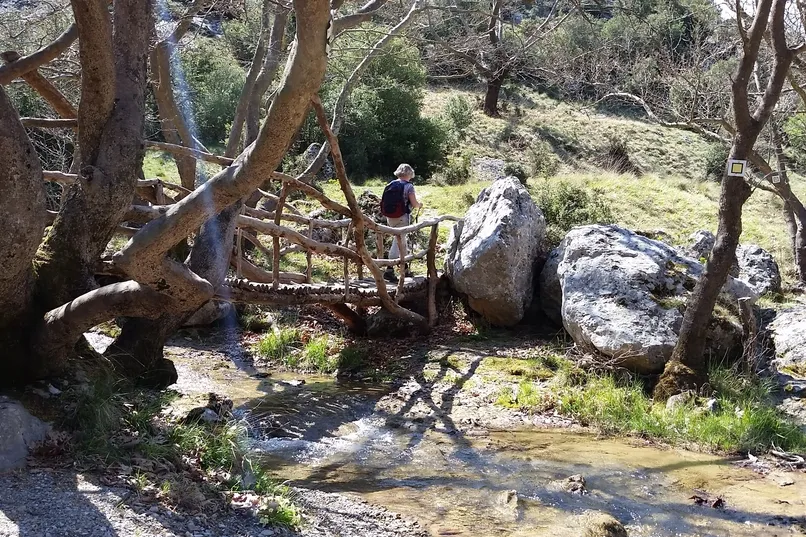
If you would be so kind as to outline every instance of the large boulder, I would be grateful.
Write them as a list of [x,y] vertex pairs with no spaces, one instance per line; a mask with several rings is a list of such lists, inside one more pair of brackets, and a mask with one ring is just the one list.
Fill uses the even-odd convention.
[[470,307],[494,326],[511,326],[517,324],[523,317],[532,299],[535,264],[545,237],[545,219],[518,178],[510,176],[496,181],[482,191],[461,222],[454,225],[449,239],[445,265],[445,271],[454,289],[467,297]]
[[[615,359],[621,366],[643,373],[660,372],[670,356],[677,340],[686,300],[703,270],[702,265],[693,259],[680,255],[673,247],[615,226],[591,225],[573,229],[549,256],[540,277],[540,300],[545,312],[550,319],[562,324],[577,344]],[[723,352],[736,347],[741,341],[741,325],[727,313],[711,322],[709,339],[712,352]],[[740,298],[755,301],[757,297],[751,288],[741,281],[730,278],[724,287],[722,301],[728,305],[735,305]]]
[[45,441],[49,431],[48,426],[32,415],[19,403],[0,395],[0,473],[7,472],[24,467],[29,451]]
[[785,371],[792,372],[801,377],[806,377],[806,306],[801,306],[790,310],[778,313],[775,319],[770,325],[770,329],[775,349],[775,357],[772,361],[772,365],[779,371]]
[[[336,178],[335,167],[330,157],[328,155],[321,169],[317,172],[316,177],[319,180],[324,181]],[[315,143],[311,143],[303,154],[303,158],[306,165],[310,165],[316,158],[321,148],[321,144]]]
[[738,277],[749,285],[759,295],[771,293],[779,293],[781,289],[781,277],[779,267],[771,254],[757,245],[751,244],[743,244],[737,248],[736,254],[739,271]]
[[505,161],[500,159],[488,157],[474,157],[471,161],[471,167],[472,177],[478,181],[495,181],[506,177],[505,169],[506,165]]

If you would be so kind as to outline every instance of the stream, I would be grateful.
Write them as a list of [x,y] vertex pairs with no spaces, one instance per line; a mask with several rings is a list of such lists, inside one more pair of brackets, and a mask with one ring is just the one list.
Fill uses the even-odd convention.
[[[387,390],[368,386],[340,385],[331,380],[311,379],[305,384],[265,396],[246,413],[252,423],[274,424],[262,438],[259,432],[252,446],[279,478],[301,487],[352,494],[418,520],[433,535],[514,536],[580,536],[579,515],[588,509],[607,512],[622,522],[633,537],[803,535],[791,522],[806,513],[806,484],[800,474],[762,476],[723,458],[680,450],[664,449],[618,439],[598,438],[592,434],[553,429],[534,430],[464,431],[438,423],[435,428],[426,422],[398,420],[376,410],[372,404]],[[724,499],[725,508],[695,505],[693,494]],[[583,476],[585,492],[572,492],[575,481],[568,477]]]
[[[236,416],[249,424],[251,448],[277,478],[297,487],[353,495],[417,521],[432,536],[582,537],[582,514],[589,510],[608,512],[623,524],[631,537],[744,537],[806,535],[806,480],[803,473],[774,470],[764,475],[736,465],[737,461],[711,455],[655,446],[641,440],[602,437],[572,429],[525,427],[515,419],[510,427],[465,425],[459,396],[449,407],[434,403],[433,392],[400,387],[337,382],[333,377],[272,372],[256,375],[251,366],[221,355],[218,349],[179,346],[169,350],[180,374],[177,390],[200,397],[209,390],[228,395],[236,406]],[[693,495],[725,501],[722,508],[694,504]],[[426,402],[426,414],[411,414],[413,406]],[[481,416],[491,405],[469,409]]]

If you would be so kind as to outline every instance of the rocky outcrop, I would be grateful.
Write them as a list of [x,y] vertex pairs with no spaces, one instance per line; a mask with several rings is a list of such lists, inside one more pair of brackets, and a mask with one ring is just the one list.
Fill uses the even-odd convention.
[[[672,247],[615,226],[593,225],[574,228],[549,256],[540,277],[540,294],[541,304],[549,318],[562,324],[577,344],[614,359],[619,365],[643,373],[658,372],[662,370],[675,345],[682,320],[686,299],[703,270],[702,265],[693,259],[681,255]],[[723,353],[741,344],[741,326],[736,320],[726,317],[713,320],[709,338],[711,351]],[[757,297],[750,287],[730,277],[723,290],[723,303],[736,305],[739,298],[753,300]]]
[[690,244],[683,250],[684,254],[697,260],[708,257],[715,243],[715,236],[712,232],[705,230],[698,230],[689,237]]
[[[321,169],[317,172],[316,177],[317,180],[329,180],[335,178],[335,167],[329,155],[325,161]],[[304,162],[308,165],[313,162],[321,149],[321,144],[315,143],[311,143],[303,154]]]
[[775,350],[775,357],[771,363],[779,371],[788,371],[798,373],[798,376],[806,377],[806,305],[791,310],[779,313],[771,324],[770,329]]
[[781,292],[781,277],[779,267],[771,254],[757,245],[751,244],[739,245],[736,254],[740,279],[748,283],[758,295]]
[[454,289],[466,297],[471,308],[492,324],[498,326],[513,326],[521,320],[532,299],[535,264],[545,237],[545,219],[517,177],[507,177],[497,181],[482,191],[461,222],[454,226],[449,239],[445,265],[445,271]]
[[481,181],[495,181],[506,176],[505,170],[506,164],[504,160],[488,157],[476,157],[471,160],[471,170],[474,180]]
[[0,473],[11,471],[25,466],[29,451],[45,441],[49,430],[48,426],[32,415],[19,403],[4,396],[0,396]]
[[[738,246],[736,253],[737,263],[731,268],[731,276],[746,282],[759,296],[770,293],[778,293],[781,289],[781,279],[779,267],[771,254],[757,245],[751,244],[743,244]],[[684,255],[700,260],[708,257],[715,243],[715,235],[708,230],[698,230],[689,237],[689,245],[680,249]]]

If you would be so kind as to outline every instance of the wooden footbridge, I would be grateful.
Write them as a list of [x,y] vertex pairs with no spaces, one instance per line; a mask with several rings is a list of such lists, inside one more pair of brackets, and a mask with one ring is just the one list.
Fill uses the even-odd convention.
[[[272,173],[269,183],[280,189],[277,194],[259,191],[273,209],[267,211],[245,205],[238,217],[232,260],[233,277],[227,278],[218,288],[216,298],[229,301],[275,306],[313,304],[324,304],[346,321],[359,314],[345,306],[351,304],[360,311],[369,306],[381,306],[397,316],[422,325],[433,325],[436,321],[436,288],[439,275],[436,264],[439,224],[445,221],[459,221],[455,216],[440,216],[401,228],[389,227],[364,214],[348,181],[337,138],[331,130],[320,101],[316,97],[312,102],[320,126],[325,134],[346,205],[333,200],[307,182],[315,173],[313,165],[296,177],[278,172]],[[191,193],[185,188],[156,179],[144,179],[137,182],[137,193],[146,204],[132,205],[119,229],[123,235],[133,235],[139,230],[136,226],[164,214],[171,205]],[[148,141],[147,145],[181,156],[212,162],[225,167],[234,164],[232,159],[177,145]],[[313,256],[327,256],[342,261],[341,277],[328,274],[328,281],[314,281]],[[383,277],[383,268],[396,266],[398,275],[404,274],[406,265],[424,258],[427,273],[402,279],[388,287]],[[305,273],[280,271],[285,255],[304,252],[307,267]],[[406,237],[428,228],[428,245],[418,251],[408,252]],[[318,210],[305,214],[288,199],[292,192],[319,203]],[[404,299],[427,298],[428,318],[400,306]],[[246,243],[273,263],[270,271],[249,260]],[[69,185],[77,176],[60,172],[45,172],[46,180]],[[384,259],[388,237],[397,242],[401,256],[394,260]],[[325,211],[337,214],[336,218],[329,219],[319,216]],[[328,230],[329,239],[322,239],[319,230]],[[262,237],[271,237],[271,245],[264,244]]]

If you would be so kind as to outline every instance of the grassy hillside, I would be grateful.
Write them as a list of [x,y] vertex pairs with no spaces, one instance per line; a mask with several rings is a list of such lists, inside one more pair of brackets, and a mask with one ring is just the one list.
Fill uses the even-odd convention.
[[[548,143],[562,164],[557,175],[549,179],[529,179],[529,189],[534,194],[548,182],[564,181],[577,186],[600,189],[611,205],[616,223],[635,229],[663,229],[682,245],[693,231],[700,229],[716,230],[720,184],[704,180],[704,161],[710,145],[694,134],[652,124],[644,121],[620,118],[577,105],[558,102],[536,94],[527,94],[511,98],[503,118],[488,118],[479,111],[474,112],[467,139],[454,153],[472,156],[487,156],[520,162],[528,170],[531,148],[543,142]],[[772,252],[778,260],[786,279],[792,279],[792,260],[781,202],[776,196],[757,190],[745,206],[742,241],[756,243]],[[472,182],[455,186],[417,184],[418,194],[426,205],[423,216],[442,214],[463,215],[487,182]],[[625,142],[630,158],[642,171],[641,175],[612,173],[598,163],[613,136]],[[434,89],[425,94],[425,113],[434,116],[441,115],[451,96],[462,95],[474,102],[481,94],[463,90]],[[147,177],[160,177],[169,181],[178,181],[171,159],[155,153],[149,153],[144,168]],[[357,193],[366,188],[380,194],[386,179],[376,179],[356,188]],[[794,175],[792,188],[806,200],[806,180]],[[338,199],[342,198],[336,181],[322,185],[328,194]],[[442,226],[441,237],[447,238],[448,225]],[[209,174],[217,167],[207,166]],[[391,171],[398,163],[390,163]]]

